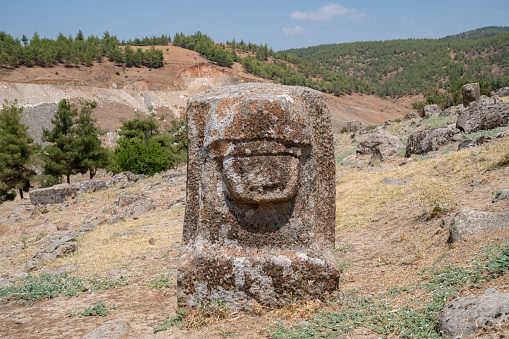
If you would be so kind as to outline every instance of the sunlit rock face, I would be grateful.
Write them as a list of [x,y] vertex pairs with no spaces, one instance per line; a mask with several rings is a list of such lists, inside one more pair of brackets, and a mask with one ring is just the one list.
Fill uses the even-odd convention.
[[339,272],[334,256],[335,190],[335,169],[330,114],[321,94],[308,88],[254,83],[224,87],[204,91],[190,98],[187,105],[188,131],[188,167],[187,200],[183,236],[183,246],[178,271],[178,306],[193,306],[203,302],[226,301],[231,309],[250,309],[258,304],[274,307],[303,298],[324,298],[338,288]]

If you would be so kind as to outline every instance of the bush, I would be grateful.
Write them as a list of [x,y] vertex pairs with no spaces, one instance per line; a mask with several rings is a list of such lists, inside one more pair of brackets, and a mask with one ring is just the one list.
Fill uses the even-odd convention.
[[170,158],[170,152],[166,149],[156,140],[152,138],[149,139],[145,142],[137,138],[125,139],[120,140],[118,145],[115,149],[114,156],[114,163],[112,171],[118,173],[124,171],[130,171],[136,174],[143,174],[151,176],[166,170],[171,167]]
[[420,191],[418,197],[420,204],[423,208],[425,213],[429,213],[429,216],[432,217],[438,216],[452,209],[456,204],[456,197],[454,191],[450,188],[446,186],[436,182],[432,181],[428,181],[420,185],[418,188]]

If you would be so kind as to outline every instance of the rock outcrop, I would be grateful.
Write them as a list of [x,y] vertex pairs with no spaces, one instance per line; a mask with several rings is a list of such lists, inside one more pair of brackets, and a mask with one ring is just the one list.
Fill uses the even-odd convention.
[[104,180],[98,179],[86,179],[88,180],[84,180],[71,184],[71,187],[75,189],[77,194],[88,193],[96,192],[107,188],[106,182]]
[[426,154],[426,153],[438,150],[440,146],[450,142],[459,132],[454,126],[451,125],[446,127],[440,128],[430,129],[415,133],[409,136],[407,140],[406,153],[406,158],[413,154]]
[[430,104],[432,105],[428,105],[424,106],[423,112],[423,116],[424,118],[428,118],[434,115],[440,114],[442,110],[440,108],[437,104]]
[[480,329],[485,329],[496,326],[500,326],[509,319],[509,293],[504,293],[500,292],[495,288],[487,290],[483,295],[476,296],[472,295],[460,298],[446,304],[439,313],[437,317],[440,331],[448,338],[461,338],[470,335]]
[[71,185],[65,183],[46,188],[34,190],[31,190],[29,194],[31,204],[36,205],[57,204],[65,202],[69,198],[74,197],[77,193],[77,189]]
[[456,242],[478,233],[488,233],[505,229],[509,227],[509,212],[501,213],[496,213],[477,211],[471,208],[463,208],[450,218],[449,225],[450,236],[449,241],[452,242]]
[[509,102],[494,98],[490,98],[482,95],[479,100],[471,103],[469,107],[458,116],[456,127],[461,131],[465,133],[472,133],[481,130],[488,130],[503,126],[509,126]]
[[462,86],[462,91],[463,103],[464,107],[468,107],[470,103],[479,100],[480,96],[480,87],[479,83],[470,83],[472,84],[467,84]]
[[106,184],[107,188],[114,186],[115,186],[120,189],[123,189],[127,187],[132,183],[138,181],[138,177],[134,174],[131,172],[127,171],[114,175]]
[[152,199],[138,194],[123,193],[116,201],[114,205],[122,209],[121,213],[119,215],[120,218],[130,217],[140,213],[149,211],[156,208],[155,204],[154,204]]
[[357,154],[372,154],[374,159],[384,161],[396,156],[397,156],[398,152],[398,148],[403,147],[401,140],[396,136],[390,133],[384,129],[380,127],[369,133],[358,145],[356,151]]

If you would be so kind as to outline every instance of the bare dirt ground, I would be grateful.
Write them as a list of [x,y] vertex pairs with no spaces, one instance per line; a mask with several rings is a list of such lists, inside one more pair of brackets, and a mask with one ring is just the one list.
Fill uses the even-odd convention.
[[[312,319],[313,310],[327,309],[327,305],[314,300],[280,310],[262,309],[249,313],[227,311],[218,318],[200,318],[199,314],[188,317],[183,328],[175,327],[154,334],[154,328],[179,311],[176,307],[176,274],[184,213],[185,175],[163,180],[162,176],[153,176],[125,189],[111,188],[105,191],[80,195],[64,204],[50,206],[43,214],[25,200],[18,199],[0,205],[0,278],[7,278],[25,271],[26,262],[46,245],[49,236],[77,230],[88,220],[98,227],[78,239],[78,252],[46,263],[38,272],[59,272],[68,268],[72,276],[93,276],[126,277],[127,284],[108,289],[37,301],[31,306],[11,296],[0,301],[0,336],[7,338],[79,338],[110,319],[121,319],[129,324],[128,338],[261,338],[269,336],[271,328],[281,322],[289,325]],[[509,210],[509,200],[491,204],[494,193],[509,187],[509,167],[485,171],[486,166],[496,160],[495,147],[486,146],[475,149],[484,154],[484,160],[475,160],[471,153],[472,149],[448,153],[438,157],[416,161],[400,166],[402,158],[372,166],[337,166],[337,196],[336,245],[338,262],[345,268],[339,291],[359,290],[368,295],[382,293],[396,286],[406,286],[418,280],[424,268],[449,262],[462,265],[478,251],[479,247],[488,245],[492,240],[509,236],[508,230],[486,235],[474,236],[455,244],[448,243],[449,231],[441,226],[441,217],[429,218],[418,199],[419,185],[428,181],[446,178],[456,194],[456,209],[466,206],[485,211],[498,212]],[[109,225],[106,220],[118,213],[114,204],[118,196],[125,192],[142,194],[155,200],[157,209]],[[485,288],[509,285],[509,278],[506,274],[480,288],[465,288],[459,295],[481,294]],[[97,304],[100,300],[108,306],[107,316],[71,316]],[[380,182],[385,178],[412,178],[412,182],[404,186],[385,185]],[[349,334],[353,338],[379,337],[375,332],[360,328]],[[163,273],[171,278],[166,287],[154,287],[150,282],[159,279]],[[337,147],[338,154],[349,146],[347,135],[337,136],[343,140]],[[489,330],[486,336],[502,332]]]

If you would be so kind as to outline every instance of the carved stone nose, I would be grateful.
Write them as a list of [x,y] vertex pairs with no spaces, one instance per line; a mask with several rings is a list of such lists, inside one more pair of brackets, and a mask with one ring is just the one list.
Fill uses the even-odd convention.
[[300,170],[300,162],[298,158],[292,155],[278,155],[266,154],[268,155],[246,156],[237,156],[225,157],[223,160],[223,180],[226,186],[227,191],[234,200],[244,203],[262,204],[287,201],[295,196],[297,192],[299,174]]

